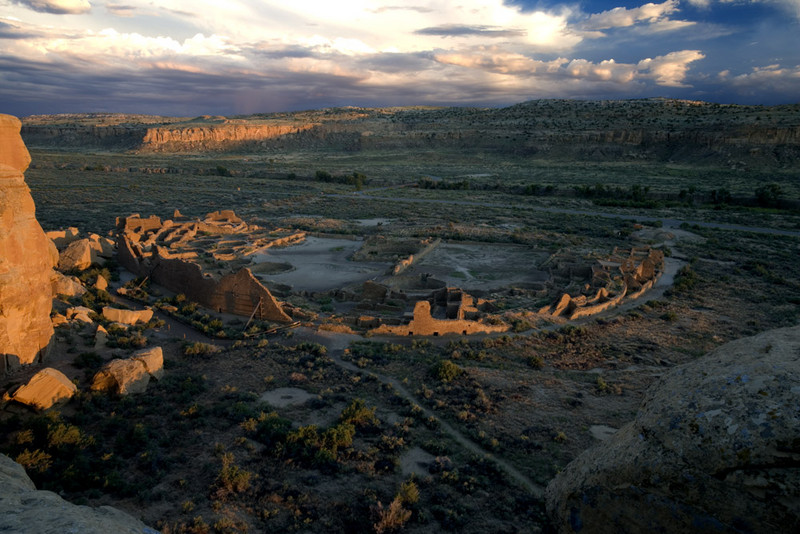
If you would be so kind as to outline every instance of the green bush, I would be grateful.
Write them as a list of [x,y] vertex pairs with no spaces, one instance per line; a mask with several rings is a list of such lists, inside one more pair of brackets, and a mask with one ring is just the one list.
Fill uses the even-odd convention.
[[439,381],[446,383],[456,379],[458,377],[463,373],[463,369],[459,366],[451,361],[452,360],[445,359],[434,365],[432,369],[432,373]]

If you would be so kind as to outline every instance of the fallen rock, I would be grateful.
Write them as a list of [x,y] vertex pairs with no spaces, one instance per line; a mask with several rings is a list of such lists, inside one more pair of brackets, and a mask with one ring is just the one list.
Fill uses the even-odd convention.
[[51,287],[54,295],[65,295],[70,297],[81,296],[87,292],[86,288],[82,284],[78,278],[74,276],[68,276],[54,270],[51,275]]
[[27,383],[16,390],[9,398],[17,402],[28,405],[40,410],[45,410],[57,403],[69,400],[77,391],[77,387],[61,372],[52,368],[45,368],[35,374]]
[[114,359],[104,365],[102,369],[95,374],[91,387],[92,391],[104,391],[124,395],[142,393],[146,390],[151,375],[149,374],[145,365],[141,360],[135,359]]
[[112,258],[114,251],[114,241],[108,238],[95,234],[90,234],[88,238],[91,250],[95,253],[95,258],[99,257],[102,258]]
[[66,310],[66,318],[71,321],[78,321],[86,323],[91,323],[94,321],[90,318],[89,314],[94,312],[89,308],[81,306],[76,307],[71,307]]
[[125,310],[106,306],[103,309],[103,317],[110,321],[131,325],[135,325],[139,322],[147,323],[152,319],[153,313],[153,309],[137,310]]
[[106,329],[102,325],[98,325],[95,333],[94,342],[94,349],[99,350],[106,347],[106,344],[108,340],[108,333]]
[[0,114],[0,374],[21,364],[30,364],[45,355],[53,333],[50,317],[52,306],[52,292],[50,284],[52,265],[49,242],[35,217],[35,206],[23,174],[30,162],[30,156],[19,134],[21,123],[15,117]]
[[51,317],[51,323],[54,328],[63,325],[68,324],[68,319],[63,315],[59,313],[54,313]]
[[151,377],[157,380],[163,377],[163,352],[161,347],[154,347],[135,352],[129,359],[116,359],[109,362],[95,374],[91,388],[95,391],[106,391],[124,395],[136,393],[141,393],[145,391]]
[[92,249],[91,242],[86,238],[71,242],[66,249],[61,252],[58,265],[58,269],[62,271],[68,271],[75,270],[82,271],[88,269],[93,263],[97,263],[97,253]]
[[600,446],[585,451],[549,484],[546,491],[547,511],[559,532],[737,532],[800,532],[800,413],[797,396],[800,392],[800,326],[775,330],[729,343],[695,361],[672,370],[649,390],[635,419]]
[[71,243],[79,239],[79,230],[75,227],[70,227],[65,230],[59,230],[46,232],[46,236],[52,241],[59,250],[67,247]]
[[108,282],[102,275],[98,275],[96,280],[94,286],[96,289],[105,291],[108,287]]
[[113,507],[103,506],[96,508],[72,504],[50,491],[37,490],[22,466],[4,455],[0,454],[0,532],[58,533],[105,534],[159,534],[139,520]]
[[159,381],[163,376],[163,364],[164,364],[162,348],[159,346],[135,352],[131,357],[142,362],[150,376]]

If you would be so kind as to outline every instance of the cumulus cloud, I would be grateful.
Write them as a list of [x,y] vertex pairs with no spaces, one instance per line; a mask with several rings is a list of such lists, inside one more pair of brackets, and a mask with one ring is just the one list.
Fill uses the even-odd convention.
[[631,26],[640,22],[646,22],[653,23],[664,20],[667,16],[678,11],[678,0],[667,0],[660,4],[652,3],[648,3],[636,8],[629,9],[622,7],[617,7],[607,11],[591,15],[583,25],[586,30],[599,30]]
[[647,77],[654,79],[658,85],[673,87],[688,87],[684,82],[690,63],[704,58],[706,56],[698,50],[683,50],[669,53],[663,56],[658,56],[654,58],[648,58],[643,60],[638,63],[639,70],[643,71],[647,71]]
[[618,84],[626,84],[637,81],[653,80],[658,85],[670,87],[689,87],[684,83],[691,62],[701,59],[705,56],[697,50],[683,50],[652,58],[643,59],[636,64],[620,63],[610,59],[594,62],[579,58],[573,59],[560,58],[550,61],[541,61],[519,54],[506,52],[496,48],[479,48],[467,53],[441,53],[434,56],[435,60],[441,63],[482,70],[500,74],[528,77],[542,77],[579,79],[589,82],[610,82]]
[[731,76],[728,70],[719,73],[720,80],[739,89],[747,94],[756,94],[760,91],[773,91],[800,94],[800,66],[790,67],[783,67],[777,63],[769,66],[754,67],[751,72],[735,76]]
[[86,0],[13,0],[18,4],[26,6],[36,11],[45,13],[60,14],[81,14],[88,13],[91,9],[91,4]]

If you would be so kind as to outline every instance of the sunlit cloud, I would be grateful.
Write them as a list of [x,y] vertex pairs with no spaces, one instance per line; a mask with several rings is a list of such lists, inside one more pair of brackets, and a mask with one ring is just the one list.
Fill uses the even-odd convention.
[[655,23],[663,20],[669,15],[678,11],[678,0],[667,0],[660,4],[652,3],[648,3],[636,8],[629,9],[622,7],[616,7],[610,10],[591,15],[583,25],[584,28],[590,30],[599,30],[631,26],[640,22],[644,22]]

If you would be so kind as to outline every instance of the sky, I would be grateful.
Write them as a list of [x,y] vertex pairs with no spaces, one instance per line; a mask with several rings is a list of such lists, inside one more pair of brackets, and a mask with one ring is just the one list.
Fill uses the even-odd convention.
[[113,112],[189,116],[205,114],[228,115],[347,106],[378,107],[417,105],[502,106],[540,98],[615,99],[662,97],[746,104],[800,103],[800,0],[667,0],[648,3],[626,0],[565,2],[554,0],[262,0],[162,0],[0,0],[0,112],[21,116],[56,113]]

